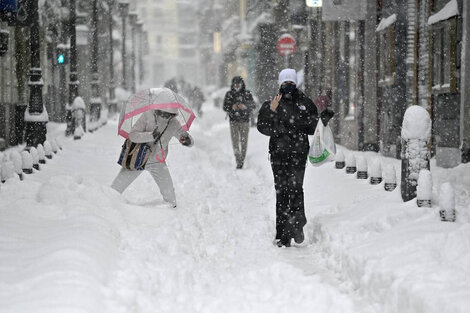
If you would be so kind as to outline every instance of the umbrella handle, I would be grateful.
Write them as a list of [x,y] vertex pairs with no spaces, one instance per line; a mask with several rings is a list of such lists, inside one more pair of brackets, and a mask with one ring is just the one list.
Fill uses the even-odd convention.
[[162,158],[161,160],[157,152],[156,156],[156,160],[160,162],[160,163],[164,163],[166,159],[165,152],[163,148],[161,148],[161,152]]

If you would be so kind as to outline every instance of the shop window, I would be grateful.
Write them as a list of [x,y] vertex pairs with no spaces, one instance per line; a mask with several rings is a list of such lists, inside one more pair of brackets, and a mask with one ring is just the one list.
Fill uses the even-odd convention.
[[457,18],[456,17],[434,24],[431,31],[432,43],[431,45],[432,49],[432,90],[434,94],[442,93],[457,92],[457,86],[456,68],[457,60]]

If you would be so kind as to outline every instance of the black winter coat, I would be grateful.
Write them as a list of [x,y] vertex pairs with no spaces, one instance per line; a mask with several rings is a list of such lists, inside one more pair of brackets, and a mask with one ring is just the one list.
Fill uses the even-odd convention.
[[[242,90],[236,91],[233,87],[225,94],[223,109],[229,114],[230,121],[241,122],[249,122],[251,113],[255,108],[253,97],[250,91],[246,90],[243,82]],[[246,110],[233,110],[233,104],[243,104],[247,107]]]
[[272,157],[282,159],[286,157],[294,155],[301,160],[306,159],[309,151],[309,146],[308,135],[313,135],[319,119],[317,108],[311,100],[299,90],[297,90],[292,100],[282,99],[275,113],[270,108],[270,101],[264,102],[259,112],[257,125],[257,129],[263,134],[270,137],[269,146],[269,152]]

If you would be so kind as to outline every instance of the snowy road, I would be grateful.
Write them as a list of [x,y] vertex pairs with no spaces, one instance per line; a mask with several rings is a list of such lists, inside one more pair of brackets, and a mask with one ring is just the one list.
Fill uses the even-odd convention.
[[[451,180],[456,187],[457,207],[461,213],[459,223],[440,223],[437,208],[417,208],[414,202],[402,203],[398,190],[387,194],[381,185],[373,186],[341,171],[334,170],[332,164],[318,168],[308,167],[304,184],[307,219],[307,245],[280,249],[273,245],[275,200],[272,175],[267,158],[268,138],[251,129],[246,167],[242,170],[235,170],[228,125],[221,111],[207,107],[204,117],[195,121],[191,130],[196,142],[193,148],[185,148],[175,141],[170,147],[168,162],[174,180],[179,209],[173,211],[162,204],[158,190],[149,174],[143,173],[122,196],[108,187],[120,168],[116,163],[123,139],[117,136],[115,121],[79,141],[65,140],[64,149],[39,171],[26,177],[25,181],[9,180],[0,188],[0,313],[71,313],[240,312],[423,313],[467,313],[470,291],[470,228],[466,209],[469,205],[470,165],[452,170],[436,169],[434,180],[442,182]],[[63,133],[63,126],[51,125],[49,136]],[[399,160],[383,159],[396,165]],[[373,160],[378,155],[365,153]]]
[[[354,293],[348,283],[336,279],[334,274],[328,271],[324,261],[312,245],[287,249],[273,247],[274,229],[274,190],[267,155],[267,138],[251,128],[247,165],[243,171],[235,170],[229,137],[228,123],[221,111],[211,110],[194,124],[192,132],[197,142],[191,150],[176,143],[170,146],[169,165],[174,180],[179,206],[177,210],[171,210],[160,204],[160,196],[150,176],[145,172],[121,197],[108,187],[119,168],[116,162],[122,139],[116,136],[116,123],[112,122],[94,134],[89,134],[81,141],[67,141],[64,149],[39,172],[27,177],[27,181],[7,183],[2,190],[2,225],[10,225],[0,230],[3,251],[2,264],[14,263],[13,268],[0,267],[1,273],[7,275],[0,289],[1,312],[59,312],[221,312],[359,312],[367,312],[367,306]],[[315,197],[307,195],[308,207]]]

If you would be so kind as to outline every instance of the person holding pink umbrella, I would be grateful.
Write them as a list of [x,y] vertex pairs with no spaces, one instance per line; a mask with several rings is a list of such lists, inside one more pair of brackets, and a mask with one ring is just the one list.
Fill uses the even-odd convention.
[[[166,88],[154,88],[137,94],[131,98],[121,114],[118,133],[134,143],[146,143],[149,147],[151,153],[144,169],[149,172],[158,186],[164,201],[172,208],[176,208],[177,204],[172,178],[166,163],[169,142],[174,137],[184,146],[191,147],[194,142],[188,131],[195,114],[189,109],[187,103],[181,96]],[[122,167],[117,176],[112,183],[111,187],[121,193],[143,172],[139,170],[132,170]],[[182,112],[186,112],[186,117]]]

